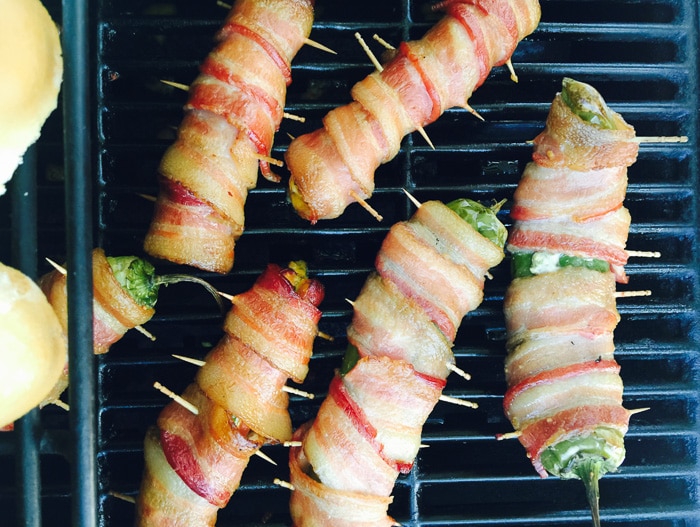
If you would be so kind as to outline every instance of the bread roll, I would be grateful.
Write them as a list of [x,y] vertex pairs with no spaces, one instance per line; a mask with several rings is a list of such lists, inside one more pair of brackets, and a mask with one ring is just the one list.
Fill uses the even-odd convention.
[[0,427],[7,425],[23,415],[43,401],[58,380],[62,373],[67,360],[67,346],[66,339],[56,315],[38,285],[20,271],[0,263]]
[[0,0],[0,195],[4,194],[6,182],[10,179],[28,147],[38,139],[43,124],[57,105],[57,100],[63,73],[63,66],[58,29],[40,0]]

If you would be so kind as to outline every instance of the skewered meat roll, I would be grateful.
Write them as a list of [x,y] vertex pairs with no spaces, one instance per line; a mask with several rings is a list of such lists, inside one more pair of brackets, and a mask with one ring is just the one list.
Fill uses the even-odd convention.
[[625,246],[631,217],[623,205],[627,184],[627,167],[635,162],[638,148],[633,128],[608,107],[598,92],[590,86],[567,78],[552,104],[545,129],[534,141],[533,161],[528,164],[516,192],[512,215],[515,221],[507,247],[512,255],[514,278],[504,297],[507,337],[506,378],[509,386],[504,401],[504,409],[538,474],[581,479],[586,485],[595,525],[599,525],[598,481],[606,472],[615,471],[625,458],[624,437],[631,412],[622,407],[623,385],[614,356],[613,332],[620,319],[616,308],[615,283],[628,281],[623,267],[627,260]]
[[540,6],[536,0],[447,0],[437,5],[447,13],[421,40],[402,43],[381,71],[376,71],[355,85],[350,92],[354,102],[330,111],[323,119],[323,128],[298,137],[291,142],[285,157],[290,172],[289,193],[292,204],[300,216],[314,223],[320,219],[331,219],[340,216],[348,205],[371,196],[374,189],[374,173],[377,168],[395,157],[404,136],[436,120],[446,110],[453,107],[470,108],[467,101],[476,88],[484,82],[492,67],[506,63],[520,40],[534,31],[539,22]]
[[395,523],[387,514],[393,488],[398,474],[410,472],[420,445],[422,427],[440,397],[454,363],[451,347],[461,319],[482,301],[484,279],[488,269],[502,261],[506,232],[492,210],[469,200],[457,200],[447,205],[434,201],[424,202],[410,220],[393,225],[376,258],[376,270],[367,280],[353,305],[354,317],[347,332],[349,347],[341,368],[337,371],[315,420],[301,427],[294,436],[304,443],[290,451],[290,471],[293,490],[290,507],[295,527],[334,526],[388,526]]
[[137,505],[137,527],[166,527],[214,526],[219,508],[225,507],[237,487],[250,458],[262,445],[290,440],[292,436],[291,420],[287,411],[289,397],[283,388],[289,377],[300,383],[305,378],[321,312],[317,309],[325,294],[319,281],[308,279],[304,262],[292,262],[286,270],[270,264],[250,290],[234,297],[233,306],[224,323],[225,334],[206,358],[194,381],[183,393],[183,399],[193,406],[197,413],[174,401],[165,407],[158,418],[157,425],[149,430],[145,439],[145,469]]
[[177,141],[165,152],[160,165],[160,189],[152,221],[144,242],[145,251],[153,256],[215,272],[226,273],[233,267],[235,242],[244,231],[244,206],[248,191],[256,185],[258,168],[267,179],[279,181],[266,160],[270,154],[274,135],[282,119],[287,87],[291,82],[291,61],[309,35],[313,21],[313,0],[237,0],[217,36],[218,44],[202,64],[199,75],[190,87],[185,116],[179,128]]

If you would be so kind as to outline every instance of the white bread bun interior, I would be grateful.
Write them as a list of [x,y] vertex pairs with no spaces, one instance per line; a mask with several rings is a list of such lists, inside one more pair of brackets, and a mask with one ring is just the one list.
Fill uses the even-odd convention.
[[23,415],[43,401],[61,376],[67,360],[67,348],[66,339],[55,312],[36,283],[18,270],[0,263],[0,427],[7,425]]
[[63,66],[58,29],[40,0],[0,0],[0,195],[5,193],[5,184],[12,176],[26,150],[38,139],[44,122],[57,106],[57,100],[63,73]]

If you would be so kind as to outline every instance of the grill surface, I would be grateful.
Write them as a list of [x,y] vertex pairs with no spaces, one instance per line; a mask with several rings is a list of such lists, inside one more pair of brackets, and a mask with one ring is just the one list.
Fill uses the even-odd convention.
[[[641,135],[688,135],[688,144],[642,144],[638,162],[630,169],[627,205],[633,218],[628,248],[663,252],[661,260],[633,260],[627,268],[632,289],[652,289],[652,298],[619,300],[622,321],[616,330],[617,358],[621,365],[627,408],[651,407],[633,418],[626,442],[628,454],[621,471],[601,480],[602,523],[651,527],[700,525],[698,419],[700,366],[698,334],[698,207],[698,1],[650,0],[542,0],[542,21],[536,33],[520,44],[513,58],[521,82],[512,84],[505,68],[495,69],[470,102],[487,119],[484,124],[463,111],[449,111],[427,130],[437,149],[433,152],[417,134],[407,138],[397,158],[378,170],[372,205],[386,218],[380,224],[355,204],[339,219],[311,226],[297,217],[287,203],[284,188],[261,180],[246,205],[247,229],[237,246],[235,270],[227,276],[194,273],[233,295],[248,288],[267,263],[303,259],[327,288],[321,329],[335,337],[334,343],[319,340],[304,389],[319,394],[313,402],[292,396],[291,409],[295,426],[313,417],[345,347],[344,330],[351,317],[345,298],[356,297],[389,225],[409,217],[413,209],[401,189],[408,188],[419,200],[467,197],[488,200],[510,198],[532,149],[526,142],[541,130],[551,101],[565,75],[593,84]],[[90,90],[89,136],[81,133],[80,124],[54,113],[23,173],[14,179],[12,193],[0,198],[0,259],[40,274],[49,270],[42,257],[81,262],[81,239],[103,247],[108,254],[142,254],[141,246],[153,205],[136,194],[156,194],[155,169],[181,118],[185,94],[160,83],[159,78],[188,83],[194,78],[226,11],[213,2],[102,0],[93,4],[88,20],[63,18],[64,38],[73,38],[67,28],[83,27],[91,46],[70,51],[88,58],[91,72],[64,85],[64,97]],[[132,525],[133,506],[108,494],[114,491],[134,496],[141,482],[143,435],[167,401],[151,387],[156,380],[179,392],[193,379],[194,367],[173,359],[172,352],[200,358],[220,339],[222,318],[213,300],[194,285],[181,284],[161,291],[156,317],[146,326],[158,339],[153,343],[133,331],[95,362],[95,378],[75,380],[77,395],[94,388],[97,400],[73,404],[72,419],[56,407],[35,412],[12,433],[0,435],[0,525],[57,526]],[[425,426],[423,448],[412,473],[399,479],[390,513],[405,526],[492,525],[588,525],[590,520],[581,483],[538,478],[517,441],[495,442],[494,434],[511,430],[502,413],[504,334],[501,304],[509,273],[504,264],[487,285],[485,304],[465,319],[454,346],[459,365],[473,374],[470,382],[451,376],[446,393],[479,402],[479,411],[439,404]],[[319,0],[312,38],[336,49],[338,57],[305,47],[295,61],[286,110],[307,117],[306,123],[284,121],[273,155],[281,159],[289,137],[316,129],[327,110],[348,100],[349,88],[372,68],[352,33],[379,34],[389,42],[420,37],[435,19],[424,1],[336,2]],[[286,478],[286,451],[280,446],[263,450],[280,464],[276,468],[254,457],[228,507],[219,514],[219,525],[289,525],[288,491],[272,484],[273,477]],[[90,148],[88,171],[65,184],[65,173],[74,174],[75,138]],[[86,214],[65,213],[84,191],[91,191],[93,206],[75,207]],[[194,271],[165,263],[157,263],[159,273]],[[61,21],[61,5],[47,0],[47,8]],[[75,300],[84,315],[90,298]],[[65,8],[64,17],[76,17],[79,10]]]

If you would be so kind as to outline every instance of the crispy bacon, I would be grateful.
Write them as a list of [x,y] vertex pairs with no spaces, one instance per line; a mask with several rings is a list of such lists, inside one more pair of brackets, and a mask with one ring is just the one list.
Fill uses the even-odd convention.
[[396,157],[403,136],[436,120],[446,110],[454,107],[469,108],[468,101],[474,90],[483,83],[492,67],[505,63],[510,57],[518,42],[535,30],[539,22],[540,8],[536,0],[480,1],[448,1],[438,4],[447,14],[419,40],[401,43],[381,71],[375,71],[351,89],[352,103],[330,111],[323,119],[323,128],[292,140],[285,158],[291,174],[289,185],[292,203],[300,215],[314,223],[320,219],[328,219],[340,216],[349,204],[370,197],[374,189],[374,172],[379,166]]
[[[549,471],[563,477],[579,477],[586,484],[593,517],[597,520],[597,479],[607,471],[615,470],[624,457],[622,439],[627,429],[630,412],[622,407],[623,385],[614,353],[613,333],[620,319],[616,307],[615,284],[627,281],[623,267],[627,260],[625,247],[631,219],[628,211],[622,206],[627,187],[627,167],[635,161],[638,147],[632,127],[606,106],[597,93],[586,85],[566,78],[563,93],[557,94],[551,108],[545,129],[536,139],[533,155],[516,190],[512,214],[514,221],[507,248],[514,253],[540,252],[606,261],[610,267],[596,270],[573,266],[556,267],[542,270],[542,274],[514,278],[507,290],[504,301],[507,336],[506,376],[508,387],[503,403],[505,411],[537,472],[545,478]],[[573,441],[562,446],[563,454],[556,450],[549,451],[549,459],[560,455],[569,456],[563,469],[542,458],[543,451],[566,440]],[[576,442],[592,439],[607,446],[577,450]],[[598,472],[586,471],[587,462],[598,462]],[[584,111],[577,113],[574,109],[579,101]],[[600,436],[594,436],[601,429],[608,431]]]
[[291,62],[309,34],[313,20],[313,0],[236,0],[218,36],[219,42],[202,64],[199,75],[191,85],[183,119],[175,143],[168,148],[160,163],[159,193],[152,221],[144,242],[145,251],[153,256],[215,272],[226,273],[233,267],[235,242],[244,231],[244,207],[248,191],[256,185],[258,166],[266,178],[275,181],[280,180],[270,169],[268,161],[259,159],[270,155],[274,135],[283,116],[287,85],[291,82]]
[[[287,393],[282,389],[290,375],[269,360],[266,349],[257,347],[257,342],[244,327],[258,320],[279,320],[278,326],[268,326],[266,331],[282,331],[275,342],[281,346],[278,356],[289,350],[295,363],[289,369],[299,372],[303,381],[321,313],[316,306],[323,300],[323,289],[319,282],[303,278],[296,290],[286,278],[293,271],[270,264],[250,290],[236,297],[224,325],[225,334],[208,355],[195,380],[183,393],[183,398],[198,410],[197,415],[173,400],[161,411],[156,427],[146,436],[144,477],[137,503],[137,525],[141,527],[172,526],[214,526],[218,509],[225,506],[239,485],[241,476],[250,458],[262,445],[292,439]],[[241,301],[251,297],[258,299],[250,304]]]
[[[451,348],[456,328],[468,311],[480,304],[484,277],[489,267],[498,264],[503,256],[502,250],[479,234],[472,226],[443,204],[431,201],[423,204],[410,220],[393,225],[376,258],[378,272],[371,274],[353,305],[354,315],[347,333],[349,341],[360,356],[343,371],[337,372],[315,419],[298,431],[297,436],[303,438],[303,446],[290,452],[291,481],[294,487],[290,508],[295,527],[360,525],[375,526],[392,525],[386,511],[397,476],[410,471],[419,448],[423,424],[439,399],[454,360]],[[409,271],[409,252],[413,257],[413,266],[427,266],[423,271]],[[454,292],[445,282],[454,276],[457,280]],[[352,347],[346,360],[352,362]]]

